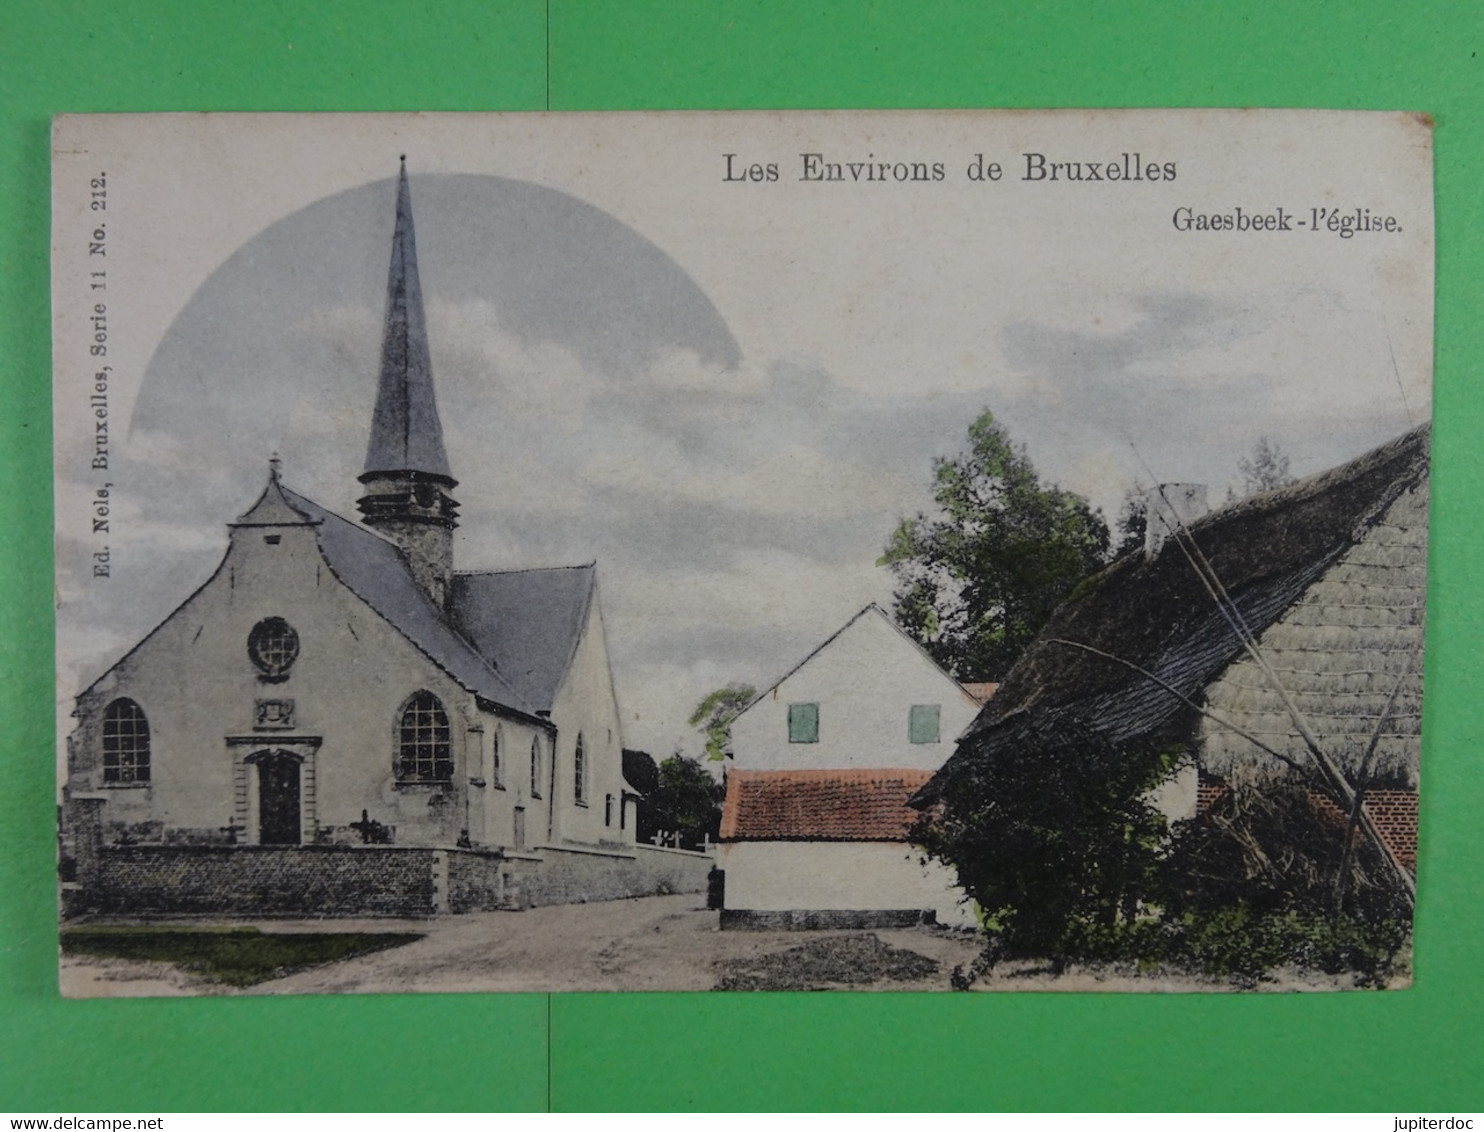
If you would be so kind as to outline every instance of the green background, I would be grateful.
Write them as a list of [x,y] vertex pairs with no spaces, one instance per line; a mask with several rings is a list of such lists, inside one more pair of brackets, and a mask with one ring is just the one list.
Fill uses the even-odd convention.
[[[1477,384],[1484,215],[1484,6],[1476,3],[880,3],[525,0],[520,2],[345,0],[235,4],[12,0],[0,14],[0,761],[0,1110],[73,1111],[586,1108],[825,1108],[1477,1110],[1484,1107],[1484,986],[1480,742],[1484,734],[1480,561],[1483,395]],[[524,110],[553,109],[848,107],[1263,106],[1426,110],[1436,119],[1438,245],[1434,489],[1416,986],[1402,993],[1298,996],[768,995],[459,996],[62,1002],[55,989],[48,259],[48,117],[59,112],[206,110]]]

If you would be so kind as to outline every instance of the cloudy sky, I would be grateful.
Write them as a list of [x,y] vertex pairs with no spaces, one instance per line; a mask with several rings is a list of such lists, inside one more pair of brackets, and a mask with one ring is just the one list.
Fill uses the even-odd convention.
[[[225,547],[225,525],[256,497],[275,451],[291,487],[352,516],[374,393],[398,154],[407,152],[437,394],[463,515],[455,550],[461,570],[596,561],[628,742],[659,754],[700,748],[684,719],[705,692],[730,680],[769,684],[868,601],[890,599],[891,577],[873,564],[897,521],[929,505],[932,460],[955,453],[979,410],[992,409],[1048,479],[1087,495],[1112,518],[1128,485],[1147,477],[1208,483],[1219,500],[1259,435],[1278,441],[1300,475],[1322,470],[1424,421],[1430,412],[1431,224],[1427,133],[1401,117],[1288,115],[599,116],[73,120],[59,131],[56,197],[58,576],[61,706],[208,576]],[[108,166],[108,292],[115,484],[111,578],[93,580],[84,505],[101,477],[89,468],[87,274],[88,170]],[[1403,232],[1344,239],[1330,233],[1194,234],[1174,230],[1174,208],[1228,212],[1364,207],[1399,219]],[[1026,151],[1067,159],[1175,162],[1173,184],[1046,184],[1020,180]],[[802,152],[837,159],[943,163],[941,182],[818,184],[799,180]],[[777,181],[726,182],[724,154],[779,169]],[[978,153],[1004,161],[1000,184],[973,183],[964,172]]]

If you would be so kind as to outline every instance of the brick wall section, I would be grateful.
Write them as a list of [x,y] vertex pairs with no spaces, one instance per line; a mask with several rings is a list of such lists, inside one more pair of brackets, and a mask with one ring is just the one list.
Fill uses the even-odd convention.
[[1416,791],[1401,789],[1375,789],[1366,792],[1366,806],[1383,839],[1400,862],[1414,873],[1416,869],[1418,840],[1418,795]]
[[[1416,791],[1403,788],[1375,788],[1365,791],[1365,806],[1388,850],[1401,865],[1416,873],[1418,839],[1418,795]],[[1309,800],[1315,811],[1337,830],[1343,830],[1348,823],[1348,814],[1321,792],[1310,791]],[[1197,813],[1204,814],[1221,798],[1228,788],[1224,780],[1202,774],[1198,787]]]
[[85,878],[77,909],[105,913],[226,913],[234,915],[335,916],[339,915],[424,916],[435,913],[434,851],[316,847],[270,847],[139,846],[105,848],[99,855],[94,876]]
[[1228,789],[1227,783],[1221,778],[1202,773],[1199,777],[1197,791],[1197,815],[1203,815],[1222,798]]
[[[1382,840],[1393,857],[1406,868],[1415,872],[1417,853],[1418,796],[1415,791],[1397,788],[1379,788],[1365,791],[1365,806]],[[1348,824],[1348,814],[1327,797],[1315,791],[1310,791],[1310,805],[1340,831]]]

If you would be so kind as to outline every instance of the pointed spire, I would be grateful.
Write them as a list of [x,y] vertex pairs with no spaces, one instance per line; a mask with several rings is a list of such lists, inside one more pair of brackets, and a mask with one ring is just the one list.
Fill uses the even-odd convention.
[[440,478],[454,484],[444,446],[441,425],[436,405],[419,277],[407,170],[403,154],[399,178],[378,390],[362,481],[375,474],[407,473]]

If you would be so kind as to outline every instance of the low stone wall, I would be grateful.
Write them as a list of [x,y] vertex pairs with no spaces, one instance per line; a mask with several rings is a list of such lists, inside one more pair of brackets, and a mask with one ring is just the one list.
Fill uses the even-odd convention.
[[510,861],[497,851],[465,850],[451,850],[446,852],[446,890],[442,910],[454,913],[500,909],[518,906],[510,889]]
[[77,883],[68,885],[63,904],[67,914],[223,914],[237,916],[388,916],[409,917],[608,900],[669,893],[704,892],[712,862],[706,854],[645,846],[615,851],[549,848],[507,856],[497,851],[369,846],[193,846],[163,845],[96,848],[81,865]]
[[244,846],[132,846],[101,849],[70,904],[79,911],[120,914],[149,913],[225,913],[244,916],[427,916],[439,910],[436,849]]
[[713,861],[709,854],[641,845],[622,851],[587,850],[547,847],[540,849],[541,859],[508,860],[509,885],[513,886],[512,900],[520,907],[591,902],[652,895],[705,892]]

